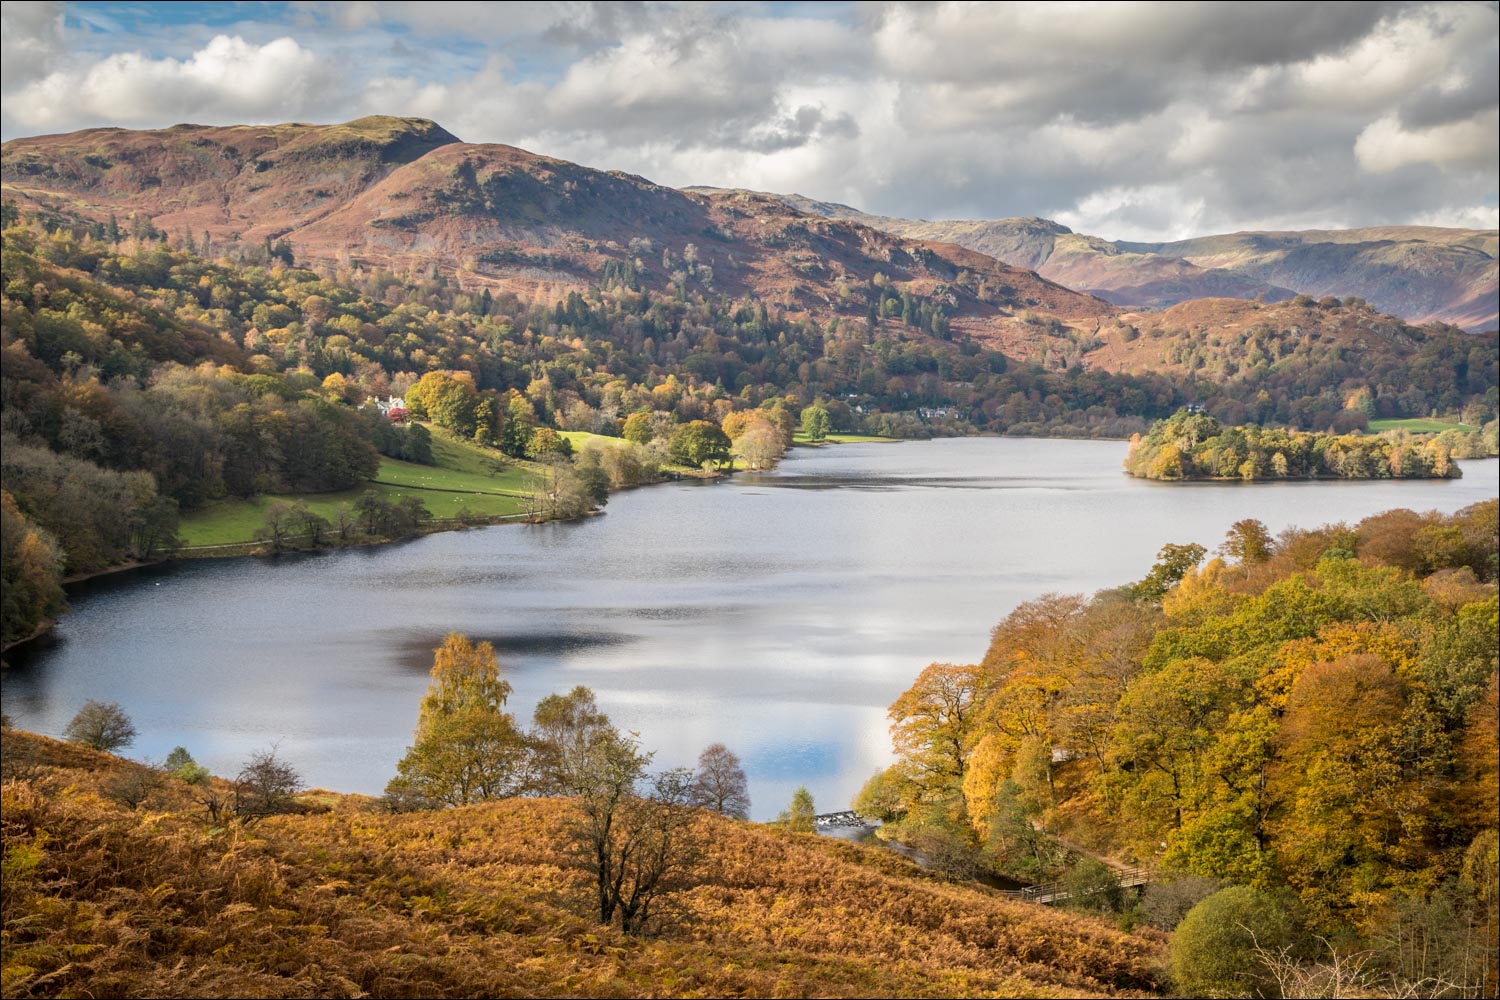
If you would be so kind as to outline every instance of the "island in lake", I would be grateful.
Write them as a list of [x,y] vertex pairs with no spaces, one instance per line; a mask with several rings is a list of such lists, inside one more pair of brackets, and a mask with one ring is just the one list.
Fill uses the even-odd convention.
[[1463,476],[1446,443],[1441,441],[1299,431],[1251,426],[1226,427],[1209,414],[1183,409],[1168,419],[1156,422],[1145,436],[1133,435],[1124,468],[1133,476],[1164,481],[1227,480],[1349,479],[1353,480],[1455,478]]

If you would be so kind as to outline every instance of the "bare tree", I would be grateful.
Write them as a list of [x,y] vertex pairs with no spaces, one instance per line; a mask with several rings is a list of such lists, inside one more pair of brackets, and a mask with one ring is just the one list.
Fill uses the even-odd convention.
[[253,826],[268,816],[288,812],[296,794],[303,786],[302,777],[295,769],[277,757],[277,747],[252,753],[235,779],[232,792],[226,801],[211,789],[202,800],[211,820],[218,824],[236,818],[245,826]]
[[535,787],[547,793],[572,795],[577,806],[566,828],[577,865],[593,877],[596,913],[601,924],[612,924],[617,916],[625,933],[645,934],[667,896],[690,882],[698,856],[688,792],[693,774],[685,768],[654,775],[644,796],[638,790],[652,755],[641,751],[636,737],[618,732],[596,705],[591,690],[577,687],[566,696],[552,696],[539,704],[532,738],[537,771]]
[[101,789],[106,797],[132,810],[136,809],[165,785],[167,777],[160,768],[149,763],[144,765],[131,765],[114,772],[102,784]]
[[681,767],[652,776],[648,795],[629,800],[624,818],[631,849],[622,855],[617,894],[622,928],[626,933],[642,935],[651,928],[653,920],[661,915],[661,907],[674,893],[693,884],[701,858],[701,851],[693,829],[695,809],[688,803],[688,790],[693,777],[689,770]]
[[698,767],[688,791],[691,804],[740,820],[748,820],[750,803],[747,779],[738,757],[722,743],[714,743],[705,749],[698,758]]
[[105,703],[89,700],[69,723],[65,731],[66,740],[101,751],[112,752],[130,745],[138,734],[136,728],[117,702]]

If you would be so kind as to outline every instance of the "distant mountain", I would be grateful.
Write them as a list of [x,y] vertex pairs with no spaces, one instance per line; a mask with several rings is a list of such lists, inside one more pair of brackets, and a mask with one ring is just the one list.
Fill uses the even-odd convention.
[[181,125],[155,132],[108,128],[12,140],[4,144],[0,172],[8,198],[96,215],[140,215],[174,236],[185,229],[196,237],[206,230],[217,239],[256,240],[283,235],[327,215],[398,168],[458,139],[436,124],[420,119],[369,117],[336,126],[299,124],[216,127]]
[[780,198],[741,192],[684,192],[616,171],[601,171],[507,146],[464,144],[436,124],[420,119],[372,117],[334,126],[292,125],[216,128],[185,125],[157,131],[106,129],[14,140],[3,145],[3,191],[20,208],[130,225],[146,220],[172,237],[207,234],[214,245],[286,240],[299,261],[386,267],[399,273],[441,271],[468,283],[550,300],[598,285],[607,267],[631,267],[632,280],[647,288],[747,295],[792,312],[865,319],[864,297],[848,289],[886,280],[940,305],[953,326],[984,338],[1026,328],[1022,310],[1090,330],[1117,311],[1107,303],[949,242],[907,239],[854,222],[802,212]]
[[[0,165],[7,205],[42,217],[149,235],[160,230],[177,245],[208,240],[213,254],[263,264],[273,252],[335,272],[388,271],[400,280],[441,276],[461,289],[515,294],[521,302],[551,304],[608,285],[686,299],[742,300],[843,330],[873,346],[877,336],[987,348],[1049,372],[1162,373],[1223,384],[1270,379],[1296,396],[1321,396],[1330,385],[1381,377],[1406,384],[1424,343],[1449,343],[1354,299],[1346,304],[1293,302],[1293,289],[1368,298],[1373,281],[1430,317],[1441,292],[1471,327],[1494,321],[1495,235],[1405,229],[1297,234],[1243,234],[1159,246],[1111,243],[1042,219],[928,223],[882,217],[799,197],[707,188],[674,189],[622,172],[600,170],[502,145],[465,143],[429,120],[372,116],[340,125],[180,126],[154,132],[105,129],[8,141]],[[1444,346],[1443,379],[1468,362],[1469,346]],[[1346,287],[1331,277],[1343,260]],[[1462,273],[1443,261],[1474,265]]]
[[1292,232],[1249,232],[1157,244],[1116,243],[1122,250],[1183,260],[1202,268],[1219,269],[1290,288],[1315,297],[1353,295],[1367,300],[1378,309],[1417,322],[1441,321],[1472,330],[1495,329],[1497,321],[1497,232],[1433,227],[1395,226],[1357,229]]
[[1445,322],[1471,330],[1493,330],[1497,323],[1497,231],[1410,226],[1295,232],[1248,232],[1167,243],[1112,241],[1074,233],[1064,225],[1040,218],[927,222],[865,213],[845,205],[784,194],[784,202],[808,213],[859,222],[907,238],[956,243],[1124,307],[1158,309],[1191,299],[1213,297],[1286,299],[1298,294],[1363,298],[1380,310],[1417,323]]

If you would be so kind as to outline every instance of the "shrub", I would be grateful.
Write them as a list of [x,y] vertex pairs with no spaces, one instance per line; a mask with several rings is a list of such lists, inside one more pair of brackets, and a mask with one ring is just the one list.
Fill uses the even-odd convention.
[[1151,926],[1168,931],[1178,926],[1190,910],[1205,898],[1222,888],[1223,884],[1217,879],[1194,876],[1189,876],[1160,882],[1154,882],[1147,886],[1142,896],[1140,907],[1141,917]]
[[1071,867],[1062,880],[1063,889],[1070,894],[1066,904],[1071,909],[1101,912],[1114,912],[1120,909],[1123,894],[1116,873],[1108,865],[1094,858],[1084,857]]
[[277,758],[275,747],[252,753],[236,777],[230,798],[226,801],[210,791],[202,801],[212,821],[222,823],[238,818],[248,828],[266,817],[290,811],[295,795],[304,786],[301,776],[294,768]]
[[1275,983],[1257,952],[1258,948],[1274,953],[1290,943],[1292,936],[1291,920],[1275,902],[1262,893],[1246,886],[1232,886],[1215,893],[1193,907],[1173,934],[1169,958],[1170,973],[1178,990],[1185,996],[1258,996],[1275,989]]
[[101,789],[106,797],[132,810],[136,809],[162,787],[164,780],[162,772],[153,766],[132,766],[113,773],[103,783]]
[[185,747],[177,746],[168,755],[163,764],[163,770],[172,776],[191,785],[202,784],[209,776],[208,769],[197,763]]

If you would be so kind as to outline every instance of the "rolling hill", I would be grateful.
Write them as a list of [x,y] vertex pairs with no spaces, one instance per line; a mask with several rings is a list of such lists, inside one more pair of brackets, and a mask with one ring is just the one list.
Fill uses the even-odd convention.
[[1161,309],[1190,299],[1225,297],[1278,301],[1298,294],[1363,298],[1377,309],[1414,323],[1443,322],[1474,331],[1497,327],[1496,231],[1407,226],[1292,232],[1246,232],[1165,243],[1118,242],[1075,233],[1065,226],[1042,218],[953,221],[923,221],[868,214],[848,206],[785,194],[785,202],[809,214],[854,221],[911,239],[944,241],[959,244],[1126,308]]
[[548,301],[598,285],[606,264],[631,265],[633,280],[645,288],[745,295],[790,311],[823,317],[863,314],[863,304],[846,300],[848,286],[886,280],[943,303],[945,311],[982,330],[997,332],[1017,324],[1016,311],[1029,308],[1086,329],[1116,312],[1109,304],[955,244],[898,237],[858,223],[801,212],[775,197],[739,192],[683,192],[620,172],[597,170],[503,145],[463,144],[433,122],[373,116],[344,124],[215,128],[186,125],[155,131],[104,129],[12,140],[3,147],[4,194],[23,210],[91,220],[143,220],[172,237],[205,235],[215,248],[284,239],[299,262],[377,266],[412,274],[442,273],[463,283]]
[[228,785],[191,786],[169,777],[140,799],[141,765],[32,734],[4,731],[5,995],[276,996],[1144,996],[1160,989],[1166,935],[1146,927],[1126,934],[1108,922],[1004,898],[992,890],[935,876],[889,851],[701,814],[696,824],[702,851],[692,886],[679,894],[675,917],[652,938],[629,937],[587,919],[591,887],[566,847],[567,799],[511,799],[439,812],[390,814],[366,798],[318,792],[301,796],[294,815],[273,817],[252,828],[207,824],[199,799]]

